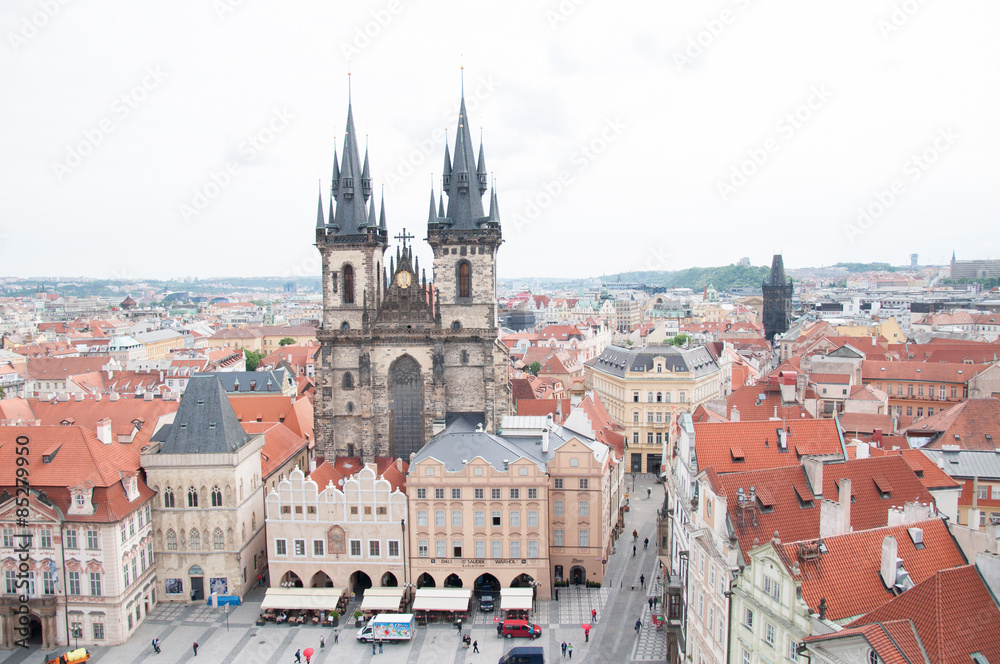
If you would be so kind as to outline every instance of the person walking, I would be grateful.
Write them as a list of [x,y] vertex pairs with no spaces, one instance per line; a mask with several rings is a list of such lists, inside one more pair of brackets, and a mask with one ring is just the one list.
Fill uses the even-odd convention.
[[651,496],[651,488],[647,487],[647,498],[650,498]]
[[561,644],[561,647],[562,657],[566,657],[567,651],[567,644],[564,640]]
[[379,654],[382,654],[383,652],[383,641],[380,639],[378,642],[378,650]]
[[586,628],[585,630],[584,628],[585,636],[585,642],[589,642],[589,638],[590,628]]
[[653,597],[650,597],[648,600],[648,604],[651,611],[653,610]]
[[475,653],[479,653],[478,646],[478,641],[476,640],[477,641],[473,641],[473,652]]
[[339,643],[339,629],[335,629],[334,632],[334,642],[335,644]]
[[648,549],[648,545],[649,541],[648,536],[644,541],[644,550],[647,549]]
[[306,657],[306,664],[311,664],[311,654],[308,654],[304,657]]
[[633,548],[633,557],[637,556],[636,555],[636,545],[634,545]]
[[641,588],[644,589],[644,585],[645,579],[644,575],[640,575],[640,578]]
[[152,646],[156,654],[160,654],[159,639],[155,637],[152,641]]
[[197,652],[199,645],[197,642],[193,642],[193,647],[192,645],[194,657],[195,656],[197,656]]
[[596,613],[597,613],[595,608],[592,608],[591,614],[592,616],[592,622],[596,622]]
[[641,628],[641,620],[637,619],[635,623],[635,630],[638,634]]
[[371,642],[372,648],[372,654],[375,655],[376,653],[376,644],[374,640]]
[[632,535],[633,533],[633,540],[636,541],[638,536],[637,530],[634,529]]
[[569,659],[572,659],[573,646],[570,642],[567,647],[567,650]]
[[301,663],[301,649],[297,650],[294,656],[295,658],[296,663],[299,664]]
[[321,635],[320,638],[320,648],[323,649],[325,648],[325,639],[323,635]]
[[502,637],[502,632],[503,624],[502,622],[498,622],[496,628],[497,633],[497,637],[500,638]]
[[461,618],[458,618],[456,624],[459,635],[461,636],[462,630],[462,622]]

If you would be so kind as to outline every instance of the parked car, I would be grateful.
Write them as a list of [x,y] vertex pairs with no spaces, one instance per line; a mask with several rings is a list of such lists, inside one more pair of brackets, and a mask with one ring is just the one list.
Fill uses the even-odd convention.
[[506,638],[523,637],[535,639],[541,636],[542,631],[540,625],[532,624],[525,620],[513,619],[503,621],[500,634]]
[[498,664],[544,664],[544,653],[543,648],[536,646],[520,646],[513,648],[500,659]]
[[493,595],[485,594],[480,597],[480,610],[483,612],[492,612],[494,609],[494,600]]

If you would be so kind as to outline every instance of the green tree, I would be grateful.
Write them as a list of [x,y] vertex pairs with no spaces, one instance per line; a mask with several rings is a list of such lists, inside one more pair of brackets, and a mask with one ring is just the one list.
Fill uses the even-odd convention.
[[538,361],[534,361],[528,366],[528,370],[532,375],[537,376],[542,367],[541,363]]
[[289,345],[295,344],[296,342],[293,338],[287,337],[283,338],[279,341],[279,346],[283,347]]
[[690,336],[685,334],[679,334],[674,336],[671,340],[671,344],[678,347],[682,347],[690,341]]
[[5,397],[5,392],[2,386],[0,386],[0,399],[4,399]]
[[246,362],[246,371],[256,371],[261,361],[267,354],[263,351],[256,351],[244,348],[243,350]]

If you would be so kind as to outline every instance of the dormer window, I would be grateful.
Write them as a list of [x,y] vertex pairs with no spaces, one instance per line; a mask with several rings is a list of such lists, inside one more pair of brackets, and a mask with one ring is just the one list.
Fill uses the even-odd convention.
[[85,506],[86,502],[85,496],[81,494],[77,494],[75,497],[75,502],[77,506],[81,508]]

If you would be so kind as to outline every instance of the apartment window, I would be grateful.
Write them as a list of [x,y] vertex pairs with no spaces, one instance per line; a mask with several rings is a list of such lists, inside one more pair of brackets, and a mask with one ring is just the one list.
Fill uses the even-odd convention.
[[639,392],[633,392],[633,402],[639,402]]
[[443,488],[436,488],[434,491],[434,495],[435,499],[439,500],[443,500],[445,496]]
[[428,518],[427,510],[417,510],[417,525],[425,527],[427,526],[427,516]]
[[126,525],[123,521],[120,526],[121,541],[124,543],[127,539],[127,530]]
[[553,503],[553,512],[554,516],[563,516],[564,512],[564,501],[560,500],[554,500]]
[[509,524],[512,528],[516,528],[520,527],[520,510],[514,510],[509,513]]
[[741,660],[742,664],[751,664],[751,656],[749,652],[745,648],[741,648],[742,655]]
[[428,540],[418,540],[418,557],[424,558],[428,557]]
[[5,594],[18,594],[16,572],[13,570],[8,570],[4,572],[5,582]]
[[491,488],[491,499],[494,500],[500,500],[501,498],[501,489],[497,488],[493,488],[492,490]]
[[538,498],[538,488],[527,488],[527,497],[530,501]]
[[9,528],[2,528],[2,543],[3,547],[8,548],[14,548],[13,529]]
[[585,478],[581,478],[580,480],[579,478],[579,489],[584,490],[589,489],[589,479]]
[[294,539],[294,556],[302,557],[306,555],[306,548],[304,539]]
[[436,558],[446,558],[446,541],[442,540],[436,540]]
[[640,415],[638,411],[634,411],[633,414],[633,423],[638,424],[640,420]]
[[104,623],[97,622],[92,624],[93,638],[96,640],[103,640],[105,637]]
[[80,576],[80,571],[72,571],[67,573],[68,591],[69,595],[81,595]]
[[362,554],[362,544],[361,540],[350,540],[350,555],[354,557],[360,557]]
[[749,629],[753,630],[753,621],[754,615],[753,610],[749,608],[745,608],[744,611],[743,621],[743,625]]
[[87,543],[87,549],[95,550],[99,549],[98,531],[93,529],[89,529],[86,531]]
[[503,557],[502,550],[503,541],[496,540],[491,542],[491,548],[492,558],[499,559]]
[[510,554],[510,558],[514,559],[521,558],[521,544],[520,540],[513,540],[509,542]]
[[775,629],[773,625],[769,623],[765,622],[764,631],[764,642],[768,645],[772,647],[774,646],[775,634]]
[[555,529],[553,532],[553,546],[558,547],[564,547],[564,533],[563,529]]
[[527,524],[529,528],[538,526],[538,510],[529,510],[527,514],[527,518],[528,520]]
[[798,661],[798,644],[792,640],[788,640],[788,650],[786,655],[789,660],[794,661]]
[[417,498],[420,499],[426,499],[426,488],[418,488],[417,491]]
[[939,396],[939,400],[942,400],[946,398],[946,387],[942,384],[939,388],[938,394]]
[[980,499],[988,499],[988,494],[989,488],[986,484],[978,487],[977,492],[977,497]]
[[475,558],[480,559],[485,559],[486,555],[486,542],[482,540],[477,540],[474,544]]
[[554,488],[557,489],[563,489],[564,487],[564,482],[562,478],[558,478],[554,479]]
[[656,415],[656,422],[658,423],[662,423],[663,421],[663,416],[662,412],[657,412]]
[[462,511],[458,510],[454,510],[452,513],[452,527],[461,527],[462,523]]
[[388,540],[388,557],[400,557],[400,542],[396,540]]
[[325,554],[325,546],[323,540],[315,539],[317,540],[313,540],[313,555],[317,557],[323,557]]
[[102,596],[102,581],[101,574],[96,572],[92,572],[89,574],[90,586],[90,596]]
[[632,443],[635,444],[639,444],[639,433],[638,431],[634,431],[632,435]]
[[497,527],[501,526],[501,513],[499,510],[491,511],[491,522],[493,527]]
[[474,491],[474,498],[477,500],[483,500],[484,498],[484,489],[480,488],[475,488]]
[[648,412],[647,415],[647,423],[652,424],[654,421],[654,415],[652,412]]
[[992,499],[995,500],[1000,500],[1000,486],[993,486],[991,489]]
[[913,384],[908,384],[907,387],[907,395],[909,396],[913,396],[914,392],[914,388]]
[[579,501],[578,516],[583,517],[589,517],[589,501]]
[[520,495],[519,490],[519,488],[511,488],[510,491],[510,499],[513,500],[518,500]]
[[906,409],[906,415],[908,416],[912,416],[913,414],[913,407],[911,406],[907,406]]
[[923,407],[918,407],[917,410],[917,417],[922,417],[923,415]]
[[775,580],[764,574],[764,592],[775,600],[780,602],[780,590],[781,588],[780,581]]
[[957,394],[957,387],[951,387],[950,390],[950,396],[955,399],[958,395]]
[[445,520],[445,510],[435,510],[435,527],[443,527],[446,525]]
[[453,488],[451,491],[451,496],[452,500],[461,500],[461,489],[459,488]]
[[921,385],[918,385],[918,396],[923,396],[924,394],[924,387],[921,383]]
[[485,527],[485,512],[482,510],[476,510],[474,513],[474,525],[477,527]]
[[[127,588],[130,584],[130,580],[129,569],[127,564],[123,565],[124,587]],[[43,579],[45,574],[43,573]]]
[[589,547],[589,530],[582,529],[577,532],[579,533],[578,544],[579,547]]
[[[377,506],[376,511],[377,515],[382,516],[387,516],[387,507],[383,506]],[[311,514],[315,513],[315,507],[311,506],[309,508]]]
[[380,557],[380,540],[370,540],[369,543],[369,556],[374,557]]
[[462,558],[462,540],[453,540],[453,558]]
[[682,403],[686,402],[686,392],[684,391],[680,391],[679,394],[678,401]]
[[710,568],[710,581],[709,585],[713,588],[715,587],[716,575],[716,569],[713,564]]
[[528,558],[534,559],[538,558],[538,540],[528,540]]

